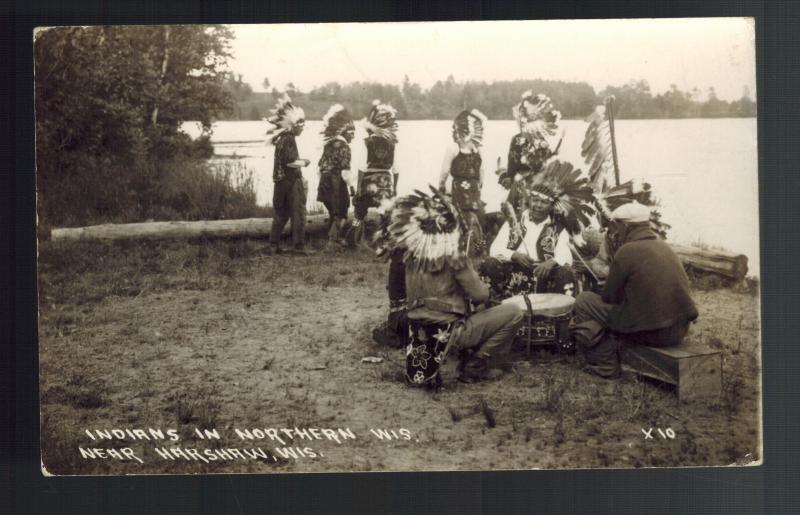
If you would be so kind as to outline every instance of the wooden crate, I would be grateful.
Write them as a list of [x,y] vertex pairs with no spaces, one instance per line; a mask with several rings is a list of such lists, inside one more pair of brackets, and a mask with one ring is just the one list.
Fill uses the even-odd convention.
[[626,346],[623,356],[623,367],[634,372],[676,386],[679,400],[706,399],[719,398],[722,390],[722,354],[718,351],[700,345],[684,343],[673,347]]

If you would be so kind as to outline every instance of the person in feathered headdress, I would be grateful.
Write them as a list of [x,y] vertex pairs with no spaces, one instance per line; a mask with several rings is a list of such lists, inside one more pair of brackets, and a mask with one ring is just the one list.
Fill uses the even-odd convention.
[[350,204],[350,197],[353,188],[348,184],[351,162],[351,151],[349,145],[353,138],[355,129],[350,113],[341,104],[334,104],[323,118],[323,129],[322,133],[324,142],[323,152],[319,162],[320,177],[317,195],[317,200],[325,205],[330,217],[329,244],[345,244],[340,234],[343,221],[347,219],[347,214]]
[[474,237],[481,241],[483,237],[480,221],[483,212],[484,204],[480,197],[484,178],[484,162],[481,150],[483,139],[484,125],[487,120],[486,116],[477,109],[461,111],[453,121],[452,130],[453,144],[447,148],[442,164],[439,182],[440,190],[445,191],[448,177],[452,178],[452,196],[456,206],[465,218],[468,224],[473,230]]
[[651,228],[661,239],[666,239],[666,233],[670,226],[662,221],[660,212],[658,211],[659,201],[654,197],[651,185],[649,183],[636,180],[631,180],[617,186],[605,187],[602,192],[596,195],[596,205],[598,209],[598,220],[602,228],[607,228],[611,221],[611,213],[617,208],[628,202],[637,202],[648,207],[650,211],[650,220]]
[[619,349],[621,345],[642,345],[662,347],[678,345],[686,335],[691,321],[698,317],[698,312],[690,294],[688,279],[680,260],[668,244],[656,235],[651,228],[651,208],[633,201],[622,204],[609,214],[609,238],[619,244],[614,250],[610,268],[601,296],[593,292],[583,292],[576,299],[570,329],[577,347],[584,355],[589,370],[604,377],[616,377],[620,371]]
[[473,306],[488,301],[488,288],[481,281],[473,265],[472,232],[449,196],[432,187],[430,195],[417,190],[413,195],[396,198],[388,226],[384,229],[379,247],[386,255],[401,256],[405,267],[405,288],[408,300],[408,343],[406,347],[406,374],[409,384],[435,386],[441,383],[440,366],[448,356],[459,358],[459,380],[471,382],[497,375],[523,319],[523,312],[518,306],[509,304],[473,312]]
[[353,243],[358,243],[362,240],[364,231],[364,222],[370,207],[380,207],[382,200],[395,196],[399,173],[394,161],[395,147],[397,143],[397,130],[396,111],[391,105],[382,103],[376,99],[372,103],[369,113],[362,122],[367,134],[365,141],[367,153],[366,163],[367,169],[359,174],[358,193],[353,199],[355,219],[353,223]]
[[575,295],[575,277],[571,267],[573,260],[569,237],[580,235],[582,229],[590,223],[589,216],[593,214],[593,191],[586,177],[569,163],[551,159],[528,184],[526,207],[519,218],[508,204],[503,205],[507,219],[501,228],[490,249],[490,257],[484,262],[481,271],[491,284],[494,295],[500,299],[524,293],[554,293]]
[[526,196],[525,191],[530,187],[519,183],[529,181],[531,177],[540,172],[544,163],[558,153],[563,133],[558,126],[562,114],[555,109],[550,98],[543,94],[535,95],[529,90],[522,94],[521,102],[512,108],[512,114],[518,123],[519,131],[512,139],[509,147],[507,168],[497,170],[498,180],[503,187],[509,190],[508,202],[514,209],[518,218],[525,208],[524,203]]
[[305,237],[306,191],[301,169],[309,164],[309,160],[299,158],[295,137],[300,135],[304,129],[305,117],[303,110],[292,103],[288,95],[284,95],[277,103],[270,116],[266,120],[271,126],[267,132],[268,142],[275,146],[273,176],[274,183],[273,198],[273,206],[275,213],[270,238],[275,253],[282,252],[279,244],[284,225],[291,219],[292,235],[295,252],[308,255],[311,251],[305,248]]

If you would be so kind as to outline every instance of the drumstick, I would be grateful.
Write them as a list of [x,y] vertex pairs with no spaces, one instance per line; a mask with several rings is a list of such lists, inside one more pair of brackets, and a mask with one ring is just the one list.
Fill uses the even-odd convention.
[[600,280],[594,273],[588,265],[584,260],[574,245],[570,240],[568,244],[572,252],[577,255],[579,259],[586,269],[592,276],[595,280],[599,282]]
[[515,214],[513,207],[507,202],[503,202],[501,206],[501,210],[507,219],[510,231],[514,231],[519,235],[522,245],[529,256],[531,256],[530,250],[529,250],[524,238],[524,234],[522,230],[521,225]]

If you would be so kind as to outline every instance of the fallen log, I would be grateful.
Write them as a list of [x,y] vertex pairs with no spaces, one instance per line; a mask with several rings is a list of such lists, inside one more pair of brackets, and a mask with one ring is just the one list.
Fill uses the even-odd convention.
[[743,255],[715,249],[706,249],[690,246],[668,243],[686,268],[699,273],[718,275],[737,282],[745,278],[748,271],[748,258]]
[[[142,239],[178,239],[236,237],[268,238],[272,227],[273,218],[251,218],[247,219],[203,221],[183,221],[149,222],[122,224],[104,224],[84,227],[51,229],[48,238],[54,241],[73,240],[91,240],[112,241]],[[306,216],[306,234],[311,236],[328,231],[329,218],[327,214]],[[367,218],[367,223],[374,226],[380,216],[376,213],[370,212]],[[283,236],[291,235],[291,224],[287,223],[283,230]]]
[[[257,237],[268,238],[272,227],[273,218],[250,218],[231,220],[148,222],[124,224],[106,224],[83,227],[53,229],[50,233],[50,239],[54,241],[67,240],[96,240],[111,241],[135,239],[187,239],[205,237],[209,238],[226,237]],[[306,231],[312,233],[327,229],[328,215],[313,215],[306,218]],[[290,233],[290,224],[287,224],[282,234],[286,235]]]
[[[111,241],[137,239],[178,239],[232,237],[268,238],[271,230],[273,218],[251,218],[234,220],[150,222],[123,224],[105,224],[85,227],[52,229],[49,236],[53,241],[68,240],[92,240]],[[668,243],[686,268],[698,273],[718,275],[735,282],[742,281],[748,272],[748,260],[746,256],[725,251]],[[306,222],[306,234],[312,236],[325,233],[328,229],[328,216],[324,214],[308,216]],[[492,241],[501,223],[501,213],[487,213],[484,223],[484,233],[488,241]],[[366,223],[373,228],[377,226],[379,214],[371,209]],[[290,234],[290,223],[283,230],[284,237]]]

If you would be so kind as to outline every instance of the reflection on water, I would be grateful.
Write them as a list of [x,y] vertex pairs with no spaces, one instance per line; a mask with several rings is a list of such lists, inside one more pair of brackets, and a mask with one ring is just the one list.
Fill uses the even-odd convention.
[[[650,182],[662,203],[663,219],[672,226],[669,236],[671,240],[687,243],[702,242],[746,254],[750,260],[750,274],[758,275],[758,194],[756,119],[691,119],[687,120],[618,120],[616,124],[621,179],[640,178]],[[400,121],[396,154],[396,165],[401,174],[398,189],[401,194],[436,184],[445,147],[450,141],[450,121]],[[271,202],[273,148],[263,142],[267,123],[258,121],[215,123],[212,140],[218,156],[235,156],[254,172],[258,203],[265,205]],[[492,175],[499,156],[505,166],[509,141],[516,131],[515,121],[489,121],[485,129],[483,154],[487,162],[487,179],[482,194],[488,210],[496,210],[505,194]],[[310,159],[312,164],[303,171],[309,183],[309,209],[321,209],[315,198],[319,174],[317,164],[322,151],[321,121],[309,121],[297,142],[301,157]],[[586,124],[579,120],[566,120],[561,123],[566,131],[560,157],[583,169],[580,151]],[[363,129],[359,126],[352,144],[353,170],[365,167],[366,152]],[[193,136],[199,133],[196,124],[185,124],[184,130]]]

